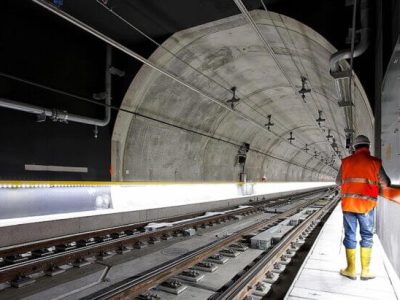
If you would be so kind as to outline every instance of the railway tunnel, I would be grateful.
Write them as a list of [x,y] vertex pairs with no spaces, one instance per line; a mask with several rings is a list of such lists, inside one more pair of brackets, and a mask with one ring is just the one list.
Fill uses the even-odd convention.
[[394,189],[399,182],[398,55],[399,1],[293,1],[289,0],[259,1],[130,1],[126,0],[70,1],[25,0],[4,2],[1,12],[2,66],[0,70],[0,115],[2,144],[0,182],[0,299],[396,299],[400,298],[399,221],[400,208],[390,193],[381,193],[375,213],[375,230],[372,264],[377,276],[373,281],[352,281],[339,275],[339,268],[345,264],[340,191],[335,181],[342,159],[352,154],[355,137],[360,134],[370,137],[370,152],[381,159]]

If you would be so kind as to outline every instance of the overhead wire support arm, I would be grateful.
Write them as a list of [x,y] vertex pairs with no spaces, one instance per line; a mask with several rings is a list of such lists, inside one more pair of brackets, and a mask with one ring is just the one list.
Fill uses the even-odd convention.
[[267,116],[268,120],[268,121],[265,125],[270,132],[270,128],[275,125],[271,120],[272,116],[271,114]]
[[302,98],[305,103],[306,103],[305,98],[306,98],[305,95],[307,93],[311,93],[311,89],[306,87],[307,78],[303,76],[301,76],[302,86],[302,88],[298,91]]
[[236,92],[237,88],[236,87],[232,87],[231,89],[232,93],[232,98],[228,100],[227,99],[227,103],[230,103],[231,109],[235,109],[235,103],[239,102],[240,100],[241,99],[236,96]]
[[317,122],[320,127],[321,125],[321,123],[326,121],[325,118],[322,117],[322,115],[323,111],[321,110],[319,110],[318,113],[318,118],[316,119],[316,123]]
[[293,136],[293,132],[290,132],[290,135],[288,139],[291,144],[292,144],[292,143],[295,139]]

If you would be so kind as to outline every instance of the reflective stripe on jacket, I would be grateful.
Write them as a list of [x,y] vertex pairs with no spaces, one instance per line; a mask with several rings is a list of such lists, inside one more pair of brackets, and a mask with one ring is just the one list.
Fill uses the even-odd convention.
[[357,150],[354,154],[342,160],[342,168],[341,166],[342,174],[341,183],[342,205],[342,211],[360,213],[367,213],[376,206],[377,197],[379,193],[379,171],[382,165],[381,160],[370,155],[368,148],[362,148]]

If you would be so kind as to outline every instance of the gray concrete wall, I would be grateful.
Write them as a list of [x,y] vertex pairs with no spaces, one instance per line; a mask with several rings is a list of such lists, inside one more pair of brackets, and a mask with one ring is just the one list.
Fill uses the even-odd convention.
[[[393,184],[400,185],[400,121],[399,114],[400,100],[399,96],[400,92],[399,84],[400,68],[398,61],[400,58],[400,42],[398,42],[388,67],[383,85],[382,102],[382,135],[381,133],[382,145],[381,153],[382,155],[383,165]],[[398,275],[400,275],[400,206],[381,197],[380,196],[377,212],[377,228],[378,234],[382,242],[384,248]]]
[[[235,109],[261,125],[267,122],[267,115],[271,114],[274,125],[269,133],[211,101],[146,66],[138,72],[124,98],[122,108],[156,119],[156,121],[122,112],[118,114],[112,138],[112,152],[113,180],[137,180],[208,181],[219,180],[236,181],[239,177],[240,168],[235,162],[239,147],[243,143],[249,143],[252,150],[248,154],[245,170],[250,180],[258,181],[265,175],[269,181],[325,181],[334,178],[340,162],[337,158],[333,169],[312,156],[314,150],[330,158],[333,152],[325,137],[329,128],[335,137],[340,149],[344,153],[345,138],[344,134],[345,122],[343,109],[338,106],[334,82],[329,73],[329,57],[337,50],[319,34],[303,24],[285,16],[256,10],[251,13],[287,75],[301,89],[301,76],[306,76],[311,84],[313,93],[307,95],[306,104],[294,91],[260,41],[241,15],[234,16],[176,33],[163,43],[164,47],[176,55],[179,59],[159,47],[149,59],[167,71],[224,103],[233,96],[229,88],[236,86],[241,100]],[[373,137],[373,117],[367,98],[359,81],[355,77],[354,108],[356,134],[361,133]],[[318,110],[322,110],[325,121],[320,129],[314,120],[318,117]],[[291,131],[296,139],[292,146],[287,140]],[[309,144],[310,153],[298,150]],[[198,70],[218,83],[212,81],[192,69]]]

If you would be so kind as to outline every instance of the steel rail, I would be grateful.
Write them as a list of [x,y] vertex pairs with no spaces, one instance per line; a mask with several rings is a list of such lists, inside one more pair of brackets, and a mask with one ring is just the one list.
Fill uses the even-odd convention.
[[[206,222],[215,220],[219,217],[229,217],[233,214],[241,214],[251,212],[254,208],[242,208],[222,215],[200,218],[205,212],[186,215],[181,215],[177,217],[152,220],[145,222],[128,224],[109,228],[92,231],[53,238],[32,242],[4,247],[0,248],[0,257],[3,257],[11,255],[22,254],[31,251],[41,249],[48,248],[62,244],[65,244],[91,238],[99,237],[115,233],[123,232],[123,231],[139,229],[144,227],[151,222],[168,222],[170,223],[182,220],[188,218],[198,218],[197,220]],[[188,225],[193,224],[189,221],[178,224],[181,225]],[[171,229],[178,227],[170,227]]]
[[228,245],[242,238],[242,236],[253,232],[266,226],[271,225],[298,212],[298,210],[306,207],[319,200],[319,198],[309,200],[305,203],[300,204],[293,208],[285,212],[275,216],[264,222],[251,225],[238,231],[227,237],[222,238],[209,244],[168,262],[160,266],[126,279],[109,287],[94,293],[86,297],[81,300],[125,299],[131,299],[139,295],[154,286],[179,273],[219,251]]
[[[291,196],[283,197],[275,197],[268,199],[258,201],[254,203],[247,203],[253,207],[251,207],[240,209],[226,213],[222,215],[212,216],[201,218],[207,211],[190,214],[181,215],[174,217],[151,220],[146,222],[134,223],[86,232],[57,237],[31,242],[9,246],[1,247],[0,250],[0,257],[4,257],[9,255],[22,254],[34,250],[47,248],[61,244],[69,243],[90,238],[98,237],[129,230],[133,230],[142,228],[151,222],[174,222],[186,219],[198,217],[197,221],[205,221],[203,222],[212,221],[221,217],[228,217],[232,215],[250,212],[259,207],[263,207],[270,204],[275,206],[275,205],[286,202],[289,197],[295,198],[304,197],[325,190],[326,186],[315,190],[297,193]],[[179,225],[191,225],[190,221],[186,222]],[[216,210],[217,212],[221,212],[229,208]],[[271,201],[275,201],[281,199],[283,200],[279,202],[271,203]]]
[[319,218],[320,218],[333,209],[338,204],[338,199],[330,202],[318,211],[313,213],[307,220],[299,225],[293,230],[288,233],[274,248],[258,261],[235,282],[228,287],[225,291],[215,296],[209,298],[213,300],[242,299],[249,293],[249,287],[255,285],[264,275],[267,271],[271,269],[273,264],[284,254],[294,240],[296,240],[310,225],[314,221]]
[[[226,219],[233,216],[219,215],[218,216],[208,217],[204,219],[191,222],[188,221],[178,225],[148,232],[134,234],[107,241],[100,242],[82,247],[77,247],[73,249],[65,251],[53,253],[44,257],[34,258],[22,262],[0,267],[0,282],[3,282],[11,280],[23,274],[26,275],[49,269],[53,266],[56,266],[71,263],[78,259],[95,256],[97,254],[104,252],[115,250],[125,245],[131,245],[137,242],[149,241],[151,239],[157,239],[161,238],[165,235],[171,235],[175,232],[181,232],[185,229],[193,227],[198,227],[204,224],[209,224],[217,222],[222,219]],[[258,209],[251,208],[236,212],[236,214],[244,214],[256,212]],[[99,237],[99,233],[94,235],[90,235],[89,237]],[[75,237],[72,241],[78,241]]]
[[[159,230],[127,235],[106,241],[97,242],[94,244],[83,246],[60,252],[54,252],[43,257],[31,258],[25,261],[11,264],[0,267],[0,282],[10,281],[21,276],[25,276],[34,273],[51,269],[52,267],[72,263],[77,260],[95,256],[105,252],[117,250],[125,246],[154,239],[161,239],[165,236],[169,236],[182,231],[188,228],[197,228],[203,225],[207,225],[216,223],[227,220],[235,215],[241,214],[243,215],[255,213],[262,210],[263,207],[274,206],[287,202],[287,197],[281,201],[270,203],[271,200],[266,200],[258,203],[254,206],[239,210],[235,210],[228,213],[186,221],[173,226],[160,229]],[[117,231],[115,228],[102,230],[70,236],[66,238],[57,238],[53,240],[40,241],[26,245],[20,245],[3,249],[3,254],[7,254],[26,253],[27,249],[41,250],[53,246],[61,244],[66,244],[72,241],[76,242],[83,239],[99,237],[103,237],[105,232],[121,232],[121,227],[117,227]],[[324,188],[301,193],[294,196],[289,196],[297,198],[319,193],[330,189]],[[187,218],[187,216],[181,216],[181,218]],[[148,223],[140,223],[142,225]]]

